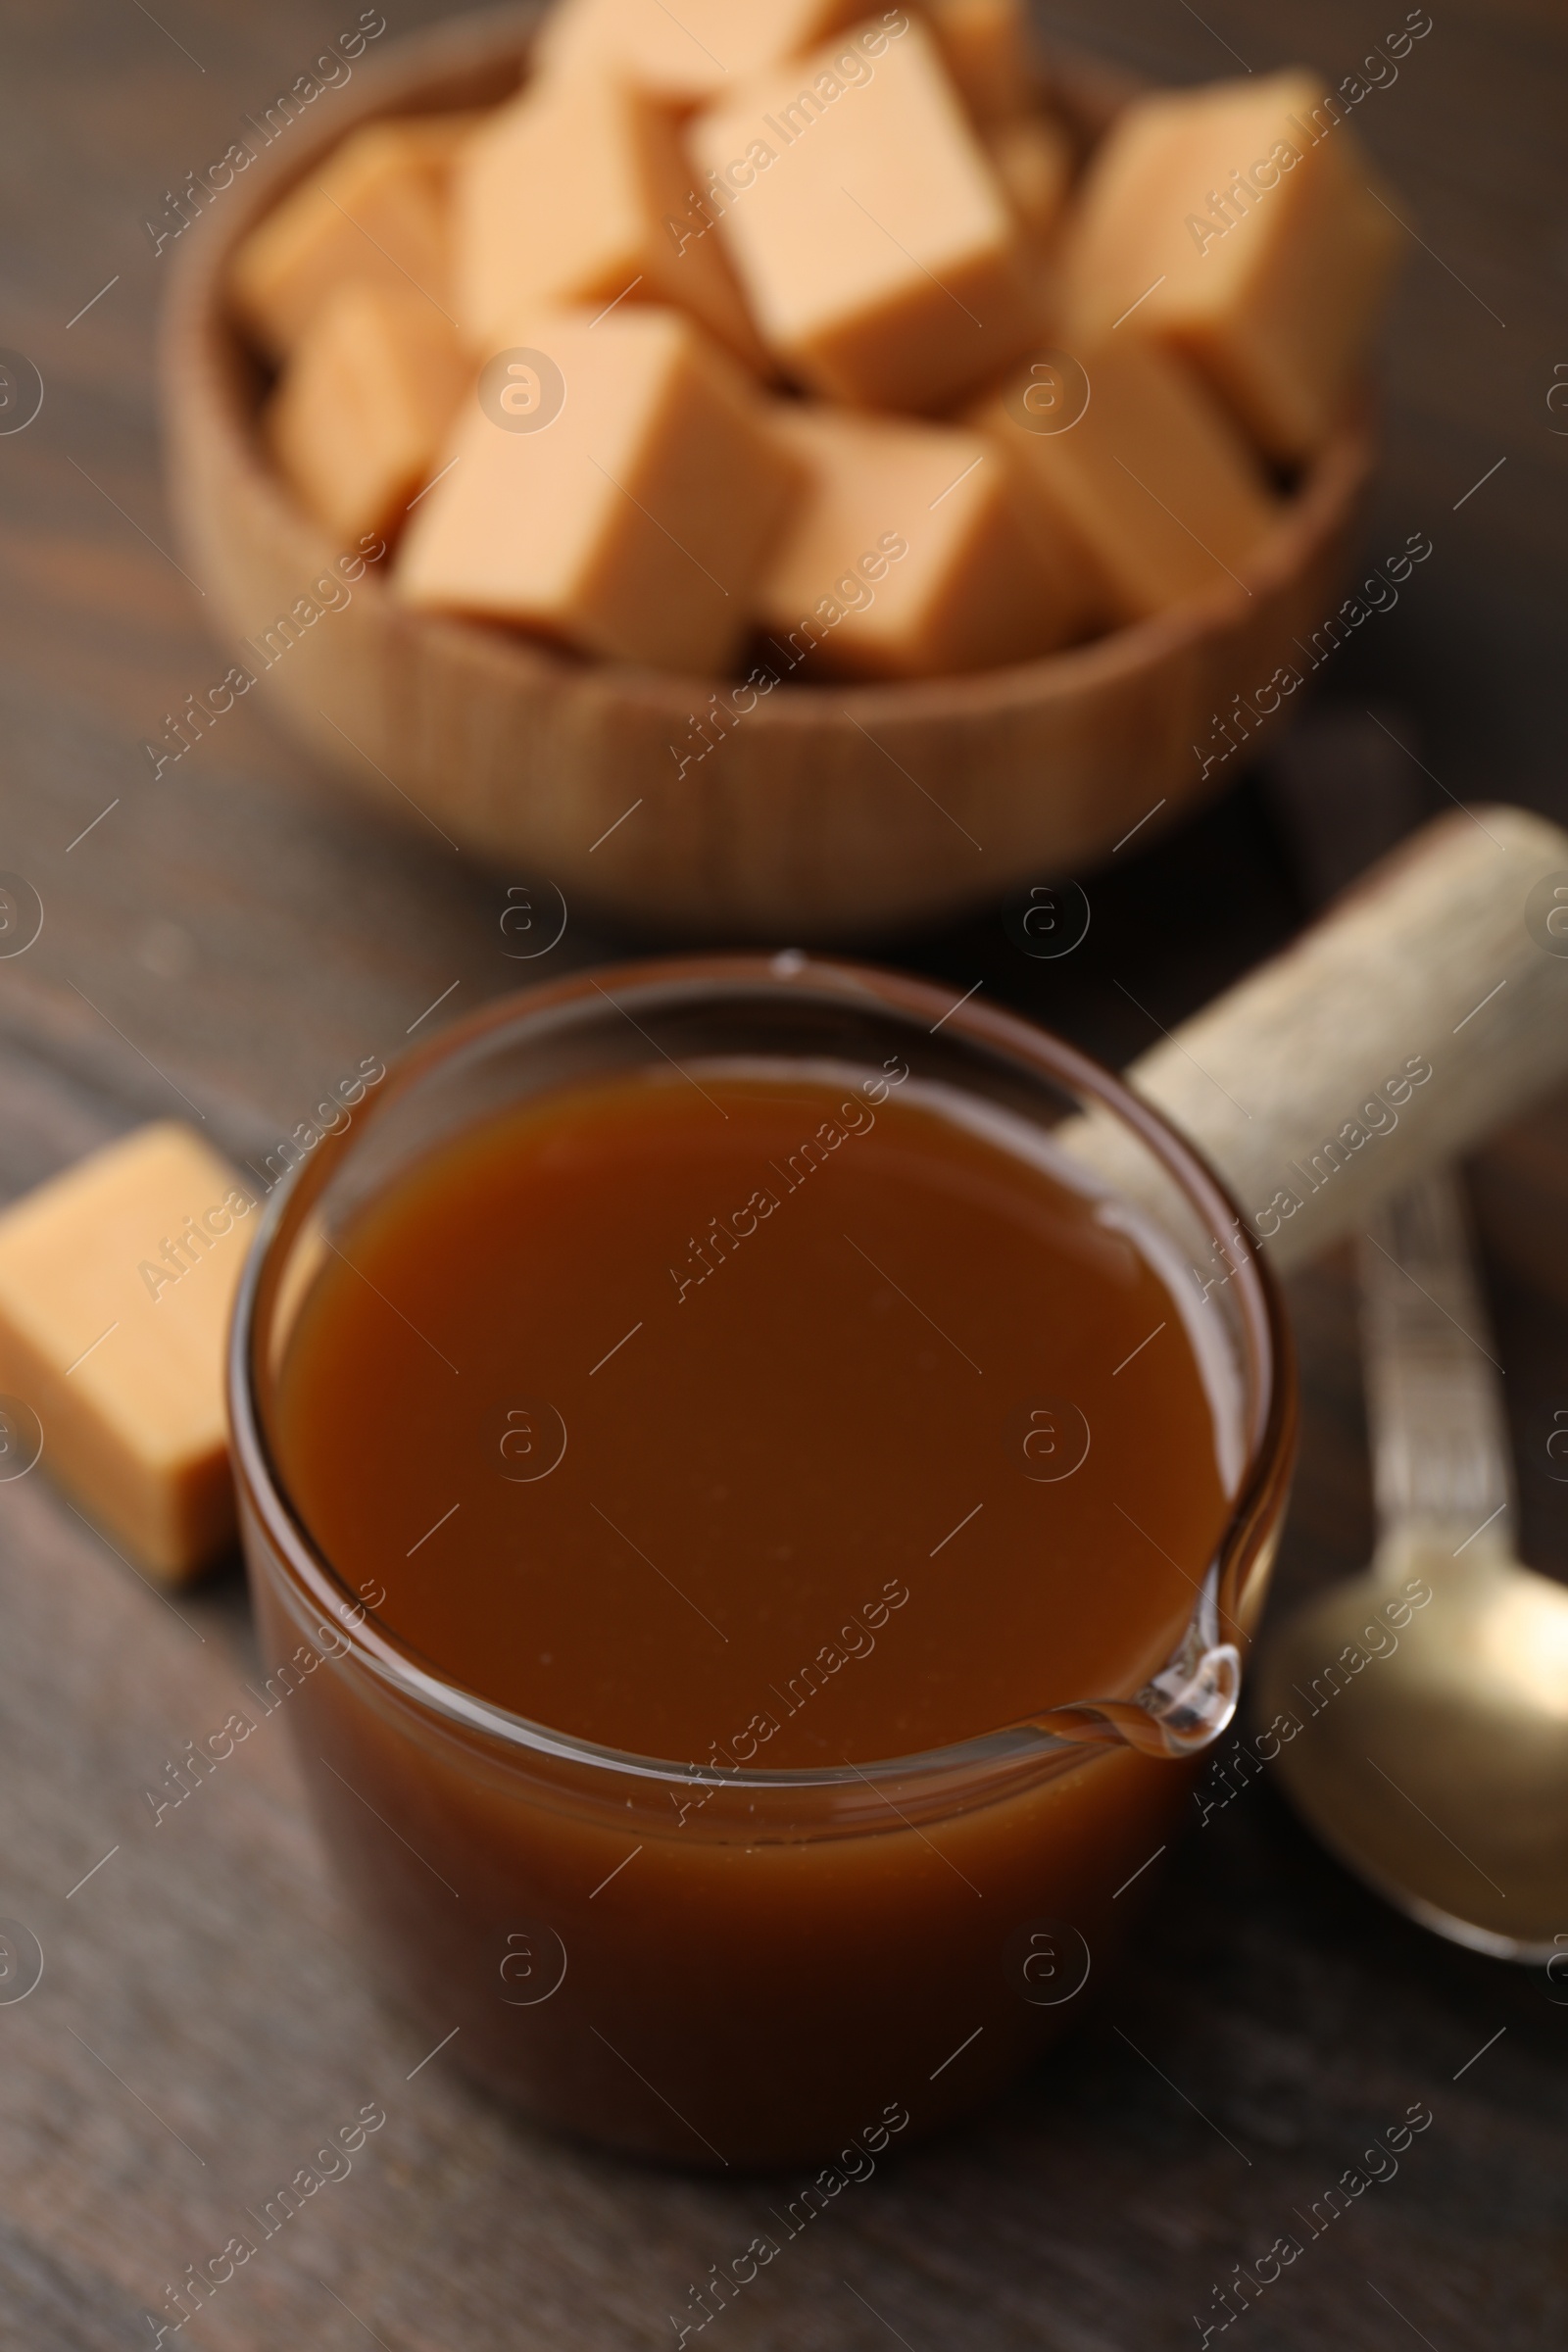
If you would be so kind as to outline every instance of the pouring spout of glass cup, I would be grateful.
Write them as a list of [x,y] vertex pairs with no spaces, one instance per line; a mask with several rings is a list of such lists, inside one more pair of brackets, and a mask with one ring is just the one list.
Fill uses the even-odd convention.
[[[325,1834],[401,1997],[456,2042],[471,2072],[544,2119],[641,2153],[693,2162],[692,2138],[728,2160],[774,2167],[842,2144],[838,2132],[918,2068],[935,2086],[921,2129],[936,2130],[1008,2080],[1065,2022],[998,1970],[992,1921],[1052,1915],[1109,1956],[1128,1932],[1117,1893],[1166,1837],[1185,1802],[1185,1774],[1231,1720],[1283,1518],[1296,1426],[1288,1326],[1274,1273],[1363,1223],[1371,1201],[1463,1149],[1568,1070],[1568,962],[1527,928],[1531,893],[1568,870],[1568,837],[1515,810],[1423,836],[1292,950],[1148,1055],[1125,1086],[1049,1035],[976,998],[957,1006],[914,980],[808,959],[707,957],[623,969],[613,998],[578,973],[485,1009],[409,1058],[351,1133],[328,1140],[274,1200],[244,1276],[231,1347],[229,1403],[245,1538],[265,1642],[283,1653],[330,1626],[333,1665],[295,1697],[294,1735]],[[315,1295],[331,1233],[478,1120],[591,1074],[758,1055],[892,1067],[1035,1126],[1053,1160],[1074,1152],[1108,1220],[1136,1221],[1194,1345],[1213,1358],[1218,1482],[1230,1503],[1212,1559],[1188,1562],[1197,1590],[1103,1702],[877,1764],[711,1770],[580,1740],[493,1704],[364,1612],[292,1494],[274,1439],[295,1324]],[[361,1791],[372,1782],[438,1832],[447,1900],[412,1842],[366,1842]],[[929,2072],[926,2022],[958,1983],[985,2028],[971,2071]],[[502,1998],[515,1930],[568,1961],[540,2011]],[[678,2117],[646,2089],[664,2067],[683,2086]],[[642,2082],[613,2053],[660,2043]],[[713,1986],[723,1984],[727,2023],[715,2035]]]
[[[1538,917],[1543,896],[1568,880],[1568,834],[1518,809],[1440,819],[1384,860],[1285,954],[1260,968],[1132,1066],[1127,1081],[1196,1142],[1234,1197],[1232,1228],[1208,1238],[1206,1264],[1192,1270],[1200,1290],[1230,1281],[1239,1253],[1251,1250],[1284,1272],[1352,1233],[1361,1239],[1377,1451],[1380,1541],[1373,1580],[1398,1590],[1427,1564],[1434,1576],[1472,1592],[1511,1567],[1512,1484],[1496,1368],[1450,1179],[1431,1175],[1568,1073],[1568,953]],[[1240,1696],[1242,1652],[1261,1602],[1261,1575],[1247,1594],[1231,1594],[1216,1562],[1184,1644],[1135,1699],[1055,1710],[1033,1721],[1069,1741],[1123,1741],[1151,1753],[1184,1756],[1210,1744],[1231,1724]],[[1056,1140],[1134,1200],[1145,1179],[1123,1133],[1093,1113]],[[1530,1579],[1533,1649],[1557,1654],[1549,1587]],[[1515,1570],[1506,1596],[1514,1624],[1527,1603]],[[1492,1646],[1501,1640],[1506,1611],[1488,1617]]]

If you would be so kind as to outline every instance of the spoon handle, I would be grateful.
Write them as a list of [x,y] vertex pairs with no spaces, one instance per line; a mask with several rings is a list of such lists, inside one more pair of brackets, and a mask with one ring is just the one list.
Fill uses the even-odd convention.
[[1359,1252],[1363,1340],[1381,1555],[1392,1557],[1396,1539],[1417,1533],[1456,1558],[1507,1544],[1502,1522],[1515,1497],[1494,1344],[1477,1279],[1465,1205],[1456,1177],[1441,1170],[1378,1204],[1368,1218]]

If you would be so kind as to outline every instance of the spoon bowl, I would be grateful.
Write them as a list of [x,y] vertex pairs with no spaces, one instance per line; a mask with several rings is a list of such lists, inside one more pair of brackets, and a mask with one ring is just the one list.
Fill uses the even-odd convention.
[[1297,1612],[1265,1646],[1254,1686],[1283,1741],[1275,1765],[1295,1804],[1326,1846],[1387,1899],[1428,1928],[1480,1951],[1536,1966],[1553,1959],[1568,1924],[1568,1591],[1517,1563],[1502,1545],[1479,1546],[1456,1557],[1428,1536],[1396,1534],[1381,1547],[1373,1571],[1325,1593]]

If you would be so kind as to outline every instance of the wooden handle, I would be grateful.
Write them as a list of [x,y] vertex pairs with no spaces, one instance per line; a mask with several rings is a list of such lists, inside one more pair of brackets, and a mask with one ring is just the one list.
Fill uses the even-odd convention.
[[1366,1222],[1372,1203],[1460,1153],[1568,1074],[1568,833],[1519,808],[1485,807],[1440,818],[1380,863],[1287,952],[1261,967],[1129,1069],[1127,1080],[1196,1142],[1232,1190],[1251,1230],[1282,1269],[1301,1262]]

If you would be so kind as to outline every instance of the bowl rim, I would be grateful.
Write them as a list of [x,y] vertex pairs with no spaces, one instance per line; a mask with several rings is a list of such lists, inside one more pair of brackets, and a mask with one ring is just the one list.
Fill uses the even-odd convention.
[[[307,1595],[346,1659],[413,1707],[486,1738],[504,1750],[658,1785],[763,1791],[865,1789],[872,1776],[917,1788],[1016,1766],[1069,1762],[1127,1742],[1119,1718],[1142,1710],[1130,1699],[1084,1697],[1042,1717],[908,1755],[841,1766],[718,1768],[645,1756],[563,1732],[504,1708],[421,1664],[379,1627],[314,1539],[293,1503],[266,1434],[261,1339],[275,1270],[339,1165],[386,1110],[458,1056],[475,1054],[510,1027],[522,1032],[597,1006],[719,992],[875,1005],[911,1025],[938,1022],[1023,1076],[1103,1110],[1136,1137],[1233,1258],[1234,1295],[1252,1358],[1255,1396],[1248,1410],[1247,1457],[1184,1638],[1201,1623],[1245,1637],[1247,1588],[1268,1527],[1282,1514],[1294,1465],[1298,1416],[1295,1357],[1283,1290],[1224,1182],[1177,1126],[1092,1056],[1020,1014],[964,999],[956,1007],[935,984],[868,963],[787,951],[770,955],[686,955],[588,969],[493,1000],[400,1059],[353,1126],[327,1137],[271,1196],[247,1257],[230,1324],[226,1371],[228,1416],[237,1488],[282,1576],[296,1620]],[[1202,1737],[1152,1752],[1192,1756],[1222,1736],[1234,1707]]]
[[[236,244],[327,154],[352,132],[375,121],[448,111],[454,102],[441,86],[496,75],[514,62],[523,69],[541,19],[536,8],[506,5],[478,10],[403,36],[360,67],[364,86],[318,124],[296,123],[301,139],[258,158],[215,226],[198,220],[194,242],[176,253],[162,337],[166,410],[180,418],[197,407],[226,465],[266,513],[270,530],[300,548],[302,571],[332,562],[327,531],[293,498],[267,455],[255,393],[258,359],[228,306],[223,280]],[[1285,588],[1345,527],[1366,489],[1377,458],[1374,403],[1364,389],[1284,501],[1276,523],[1249,560],[1247,571],[1172,608],[1025,662],[914,680],[819,680],[762,692],[745,715],[749,728],[783,733],[897,718],[956,725],[1071,701],[1152,670],[1232,630],[1255,602]],[[561,652],[542,640],[459,615],[414,612],[393,601],[388,578],[372,564],[357,587],[370,605],[436,647],[445,644],[518,680],[600,695],[676,725],[692,715],[692,699],[746,686],[746,678],[665,672]],[[1099,128],[1149,81],[1067,48],[1052,45],[1046,86],[1082,133]]]

